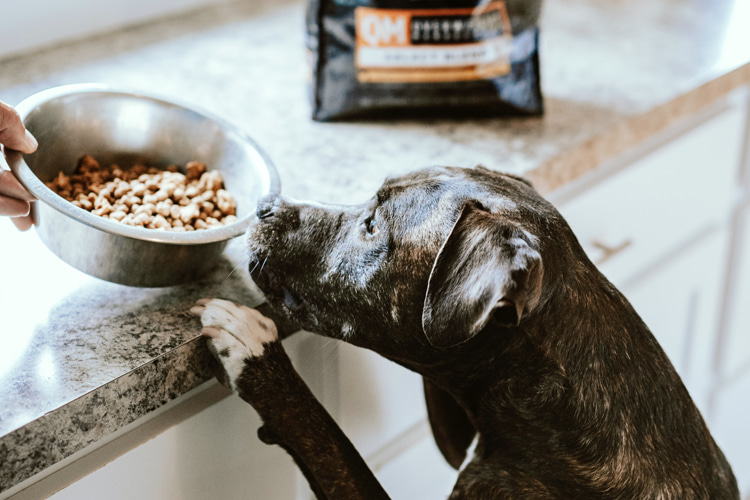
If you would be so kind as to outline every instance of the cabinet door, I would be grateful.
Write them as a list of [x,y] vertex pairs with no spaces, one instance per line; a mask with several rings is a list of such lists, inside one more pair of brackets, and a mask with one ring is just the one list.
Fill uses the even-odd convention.
[[560,211],[573,229],[587,254],[616,286],[620,287],[640,270],[697,237],[710,228],[723,223],[740,194],[737,181],[743,142],[746,108],[735,105],[663,144],[627,166],[571,198],[569,192],[553,193],[550,198],[558,201]]
[[297,496],[297,469],[290,457],[279,447],[266,445],[259,441],[256,432],[261,422],[254,410],[237,396],[232,395],[182,422],[52,496],[51,500],[176,500],[203,500],[207,499],[244,500],[251,498],[267,498],[277,500],[294,500]]
[[366,460],[391,442],[407,433],[418,423],[426,418],[426,410],[421,376],[402,367],[372,352],[343,343],[339,346],[340,394],[340,425]]
[[623,288],[623,292],[654,334],[674,365],[704,416],[708,414],[709,397],[715,378],[713,367],[719,323],[722,287],[725,270],[728,234],[725,230],[717,230],[675,255],[666,259],[651,272],[644,272],[642,276]]

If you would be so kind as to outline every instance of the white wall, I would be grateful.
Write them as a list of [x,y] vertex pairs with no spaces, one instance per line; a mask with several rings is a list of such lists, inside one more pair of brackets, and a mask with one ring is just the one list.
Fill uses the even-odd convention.
[[223,0],[0,0],[0,24],[2,31],[0,42],[0,58],[8,57],[66,40],[78,38],[151,19],[213,3],[217,3]]

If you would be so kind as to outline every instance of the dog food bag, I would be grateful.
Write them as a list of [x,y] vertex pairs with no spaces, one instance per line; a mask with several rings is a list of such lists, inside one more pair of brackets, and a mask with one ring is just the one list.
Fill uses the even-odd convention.
[[515,114],[538,115],[543,111],[539,69],[538,43],[541,0],[309,0],[306,19],[308,48],[311,62],[313,119],[321,121],[347,118],[440,115],[490,115]]

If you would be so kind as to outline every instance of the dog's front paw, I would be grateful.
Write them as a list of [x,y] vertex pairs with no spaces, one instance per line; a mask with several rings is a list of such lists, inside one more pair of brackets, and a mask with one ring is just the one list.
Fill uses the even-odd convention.
[[237,381],[243,369],[246,360],[262,356],[265,351],[264,345],[279,340],[275,324],[256,310],[221,299],[200,299],[190,311],[200,317],[203,325],[202,333],[209,338],[208,345],[212,353],[223,365],[228,377],[228,382],[232,390],[237,390]]

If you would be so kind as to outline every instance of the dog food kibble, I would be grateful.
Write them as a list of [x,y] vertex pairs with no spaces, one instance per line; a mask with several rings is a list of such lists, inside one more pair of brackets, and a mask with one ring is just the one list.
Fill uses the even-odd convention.
[[236,222],[236,203],[231,193],[225,190],[221,174],[216,171],[208,171],[205,164],[198,162],[189,162],[185,167],[185,174],[180,173],[179,168],[173,165],[161,170],[137,164],[127,170],[114,165],[104,169],[90,154],[80,159],[78,167],[72,175],[68,176],[61,171],[47,186],[56,193],[75,205],[101,217],[129,225],[159,230],[188,231],[218,227]]

